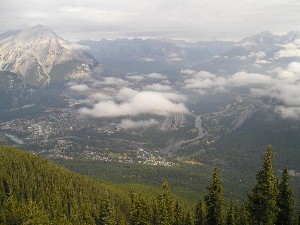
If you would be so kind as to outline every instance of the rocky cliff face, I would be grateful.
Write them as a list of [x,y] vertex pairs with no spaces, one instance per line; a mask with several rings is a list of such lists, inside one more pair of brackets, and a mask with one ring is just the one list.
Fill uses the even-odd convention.
[[186,115],[180,114],[174,114],[170,116],[169,116],[166,118],[164,120],[161,126],[160,125],[160,130],[164,132],[170,131],[174,131],[178,130],[183,127],[185,127],[188,123],[188,119],[187,121]]
[[83,47],[64,40],[49,28],[41,25],[39,25],[32,28],[17,33],[1,40],[0,43],[0,71],[9,71],[22,76],[27,83],[38,86],[45,85],[54,80],[83,79],[90,78],[101,75],[102,69],[93,57],[88,54]]

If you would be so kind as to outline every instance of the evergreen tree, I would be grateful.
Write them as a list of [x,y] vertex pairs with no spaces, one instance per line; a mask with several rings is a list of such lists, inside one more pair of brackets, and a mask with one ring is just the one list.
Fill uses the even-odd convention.
[[5,199],[3,203],[3,207],[0,211],[1,211],[0,220],[0,224],[23,224],[38,225],[42,225],[51,224],[47,213],[40,205],[31,200],[31,199],[26,202],[28,203],[22,203],[18,201],[17,200],[13,195],[11,195]]
[[266,148],[266,152],[262,158],[263,160],[263,169],[257,173],[256,177],[257,183],[253,190],[248,196],[248,207],[250,215],[250,224],[255,225],[262,225],[260,224],[269,225],[273,225],[276,221],[278,210],[276,203],[278,191],[277,189],[276,180],[273,170],[273,164],[272,160],[273,156],[271,145]]
[[249,214],[247,209],[245,205],[242,206],[238,209],[236,209],[236,216],[235,214],[236,225],[250,225],[249,220]]
[[231,203],[228,209],[226,219],[226,225],[234,225],[236,224],[235,219],[235,217],[232,203]]
[[173,225],[179,225],[184,224],[185,218],[184,219],[184,214],[180,205],[178,201],[176,201],[174,209],[174,221]]
[[206,216],[206,224],[209,225],[219,225],[223,224],[223,215],[222,211],[223,201],[223,188],[219,177],[219,173],[217,168],[214,169],[212,184],[207,188],[208,190],[208,194],[204,197],[206,206],[207,213]]
[[185,225],[193,225],[193,220],[190,212],[188,211],[185,217],[184,224]]
[[162,194],[158,196],[157,200],[156,215],[156,224],[159,225],[169,225],[173,224],[174,220],[173,209],[173,203],[170,191],[169,189],[169,185],[166,179],[165,178],[162,185],[163,191],[163,193]]
[[108,193],[106,193],[101,202],[100,207],[100,213],[99,217],[97,221],[97,225],[117,225],[116,219],[116,215],[115,210],[111,203],[109,199],[109,197]]
[[294,210],[295,205],[295,201],[293,192],[291,186],[290,188],[288,169],[286,166],[284,170],[283,171],[281,184],[280,182],[279,187],[279,192],[277,200],[277,205],[279,209],[279,213],[277,217],[276,225],[291,225],[296,224],[296,218]]
[[130,224],[133,225],[145,225],[149,224],[150,217],[150,213],[149,212],[148,207],[145,201],[141,196],[142,195],[136,195],[132,190],[131,195],[131,203],[130,220]]
[[194,217],[194,224],[197,225],[205,225],[206,223],[206,212],[205,205],[201,199],[200,198],[195,208]]

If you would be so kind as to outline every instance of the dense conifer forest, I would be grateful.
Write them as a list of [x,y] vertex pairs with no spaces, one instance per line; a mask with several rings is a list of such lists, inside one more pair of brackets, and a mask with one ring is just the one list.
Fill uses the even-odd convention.
[[285,225],[299,225],[299,212],[296,211],[294,194],[289,181],[288,168],[284,168],[280,179],[274,175],[273,157],[272,148],[268,146],[262,160],[262,168],[257,172],[256,181],[250,193],[245,198],[243,204],[235,205],[231,202],[225,202],[223,185],[217,168],[214,169],[211,181],[205,193],[201,193],[194,198],[199,198],[195,204],[187,205],[171,193],[169,184],[166,179],[162,181],[161,191],[155,197],[151,198],[143,194],[141,190],[132,189],[131,191],[121,190],[110,184],[74,173],[43,158],[22,150],[7,146],[0,146],[0,224],[76,224],[119,225],[123,224],[138,225],[242,225]]

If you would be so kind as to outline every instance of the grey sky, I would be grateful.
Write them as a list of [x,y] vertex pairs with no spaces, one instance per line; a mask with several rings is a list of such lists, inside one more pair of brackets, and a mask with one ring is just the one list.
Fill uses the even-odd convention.
[[276,33],[285,33],[292,30],[300,30],[300,1],[296,0],[153,0],[149,1],[141,0],[44,0],[1,0],[0,7],[0,33],[12,29],[22,29],[39,24],[47,25],[53,29],[62,37],[73,40],[130,37],[142,37],[161,38],[184,39],[193,41],[214,39],[235,40],[267,30]]

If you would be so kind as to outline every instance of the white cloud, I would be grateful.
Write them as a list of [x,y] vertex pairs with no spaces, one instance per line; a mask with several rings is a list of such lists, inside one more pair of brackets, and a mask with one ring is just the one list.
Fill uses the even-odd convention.
[[162,85],[157,83],[155,84],[145,86],[145,90],[147,90],[161,92],[171,91],[172,89],[171,87],[167,85]]
[[251,73],[243,72],[239,72],[232,75],[228,77],[220,77],[205,71],[201,71],[189,77],[183,82],[185,83],[184,88],[191,90],[196,91],[202,94],[206,94],[208,90],[212,91],[223,92],[228,88],[233,87],[251,87],[264,86],[272,84],[273,80],[272,78],[266,75]]
[[149,78],[161,80],[168,78],[167,77],[167,76],[157,73],[151,73],[147,75],[145,75]]
[[296,39],[294,42],[286,44],[281,47],[285,48],[276,53],[276,57],[279,58],[297,57],[300,57],[300,39]]
[[300,119],[300,62],[292,62],[284,69],[277,69],[273,71],[278,73],[275,75],[268,75],[255,73],[239,72],[227,77],[219,77],[213,74],[203,71],[185,76],[187,77],[184,83],[184,88],[191,90],[196,91],[200,94],[207,94],[208,91],[224,91],[233,87],[236,88],[244,87],[249,88],[252,94],[256,96],[268,96],[278,100],[282,105],[278,106],[275,111],[283,117]]
[[269,76],[261,74],[253,73],[242,72],[238,72],[228,78],[227,79],[224,83],[225,83],[225,86],[230,87],[230,86],[239,87],[247,86],[250,87],[263,86],[267,86],[273,83],[273,79]]
[[109,100],[113,99],[112,98],[112,96],[105,94],[104,94],[100,92],[96,93],[95,93],[89,96],[90,99],[98,101]]
[[77,85],[70,86],[69,88],[72,90],[80,92],[84,92],[89,90],[90,88],[86,85],[81,84],[77,84]]
[[[132,116],[143,115],[147,114],[163,116],[167,116],[173,113],[180,113],[185,114],[190,113],[186,107],[183,103],[178,103],[172,100],[177,96],[171,95],[169,96],[165,94],[157,92],[145,91],[143,92],[137,92],[127,99],[120,103],[115,103],[117,102],[111,100],[107,101],[103,101],[95,104],[92,108],[82,108],[78,111],[83,114],[95,117],[111,117]],[[128,88],[124,92],[129,92]]]
[[114,77],[104,77],[102,81],[96,83],[97,85],[102,86],[124,86],[128,84],[128,81],[126,81],[122,79]]
[[134,121],[129,119],[124,119],[117,125],[120,127],[124,129],[132,129],[145,128],[157,125],[160,123],[156,120],[155,119],[143,120]]
[[262,58],[266,57],[266,54],[264,52],[260,51],[258,52],[250,52],[248,56],[249,57]]
[[131,98],[137,94],[139,92],[135,90],[130,88],[124,87],[120,89],[115,97],[118,100],[124,101]]
[[181,74],[188,75],[192,75],[198,73],[196,71],[189,69],[184,69],[186,70],[181,70]]
[[300,117],[300,106],[298,107],[291,107],[281,106],[277,106],[275,110],[278,114],[279,114],[284,118],[288,118],[299,119]]
[[270,64],[270,62],[266,60],[258,59],[256,59],[254,63],[259,64]]
[[219,77],[211,73],[205,71],[201,71],[199,72],[194,74],[190,73],[186,75],[188,75],[188,77],[184,82],[184,88],[187,89],[193,90],[203,94],[207,92],[205,91],[211,89],[218,87],[218,86],[222,86],[225,84],[226,80],[225,78],[221,77]]

